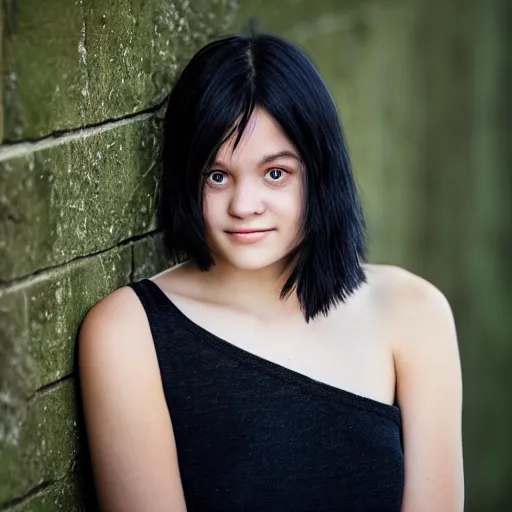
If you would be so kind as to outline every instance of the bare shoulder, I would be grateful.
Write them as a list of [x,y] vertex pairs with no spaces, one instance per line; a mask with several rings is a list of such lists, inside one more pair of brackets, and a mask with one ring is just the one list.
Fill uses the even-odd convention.
[[110,294],[94,306],[85,317],[79,332],[78,361],[79,377],[85,421],[98,497],[103,508],[110,510],[169,510],[170,504],[173,510],[185,510],[172,426],[164,395],[158,362],[146,314],[135,292],[129,287],[123,286]]
[[453,323],[453,317],[450,305],[446,297],[440,289],[426,279],[398,266],[386,265],[367,265],[365,268],[369,284],[373,287],[375,293],[378,297],[381,304],[386,308],[394,327],[397,338],[409,337],[414,332],[431,328],[433,322]]
[[87,314],[80,328],[78,339],[78,367],[81,385],[86,396],[90,391],[95,392],[99,383],[108,384],[109,390],[115,393],[131,385],[134,375],[148,384],[147,390],[159,394],[160,382],[158,362],[147,317],[143,307],[135,292],[129,286],[122,286],[94,305]]
[[388,321],[391,344],[396,366],[397,376],[406,371],[416,371],[418,365],[424,364],[427,359],[433,359],[458,362],[458,347],[455,323],[451,307],[446,297],[439,288],[425,279],[403,268],[389,265],[368,265],[366,269],[369,284],[373,286],[381,308],[385,311]]
[[131,364],[132,357],[136,361],[143,353],[150,357],[154,351],[151,334],[146,314],[139,299],[133,290],[127,286],[123,286],[108,295],[91,308],[85,317],[80,328],[78,341],[79,355],[79,371],[84,372],[84,361],[95,360],[95,358],[114,358],[120,363]]
[[147,324],[146,316],[142,305],[133,290],[127,286],[122,286],[109,294],[90,309],[83,321],[80,331],[80,339],[88,338],[87,334],[91,331],[104,331],[131,328],[136,328],[140,331],[143,331]]
[[423,278],[401,268],[392,266],[370,265],[368,269],[368,282],[373,285],[392,325],[391,333],[393,356],[395,362],[397,399],[401,409],[406,472],[404,495],[402,510],[419,512],[434,510],[462,510],[464,493],[461,432],[462,386],[461,369],[455,325],[450,305],[442,292],[435,286]]
[[415,300],[430,300],[446,302],[446,299],[440,290],[433,284],[424,278],[411,272],[401,267],[392,265],[366,264],[365,269],[369,283],[373,282],[377,290],[382,294],[386,294],[386,299],[391,299],[395,302]]

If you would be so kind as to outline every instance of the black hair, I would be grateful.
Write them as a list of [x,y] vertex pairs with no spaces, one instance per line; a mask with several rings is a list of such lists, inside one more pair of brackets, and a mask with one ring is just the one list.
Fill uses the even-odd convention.
[[175,261],[191,257],[202,271],[207,271],[214,263],[205,235],[202,204],[204,173],[211,164],[223,142],[237,132],[236,147],[255,107],[263,108],[278,124],[299,153],[305,169],[305,193],[301,237],[292,269],[281,292],[282,299],[295,289],[306,321],[321,313],[326,315],[331,307],[351,295],[366,279],[362,264],[365,258],[366,228],[339,116],[334,101],[316,68],[299,48],[277,36],[268,34],[232,35],[207,44],[191,60],[182,72],[170,94],[164,119],[163,170],[159,186],[157,220],[164,237],[164,243],[168,256]]

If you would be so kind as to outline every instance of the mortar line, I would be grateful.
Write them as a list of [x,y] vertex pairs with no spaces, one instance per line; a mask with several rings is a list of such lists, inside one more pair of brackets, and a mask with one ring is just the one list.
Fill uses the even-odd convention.
[[62,476],[44,481],[29,490],[22,495],[8,500],[4,502],[0,503],[0,512],[14,512],[25,509],[25,505],[30,504],[30,501],[44,495],[47,491],[60,482],[71,476],[73,471],[75,470],[77,458],[75,457],[70,462],[67,469]]
[[25,504],[31,500],[37,497],[42,495],[47,489],[54,485],[55,481],[53,480],[49,480],[42,483],[31,489],[26,493],[19,497],[14,498],[0,504],[0,512],[8,511],[12,511],[19,510],[19,507]]
[[96,135],[130,124],[146,120],[154,116],[156,109],[152,109],[141,113],[125,117],[118,120],[108,121],[98,125],[80,128],[57,135],[53,134],[34,142],[22,142],[0,146],[0,162],[21,156],[50,148],[78,140],[83,140]]
[[74,377],[76,373],[72,372],[65,375],[56,380],[42,386],[34,391],[28,398],[28,402],[29,402],[42,395],[49,393],[58,388],[65,383]]
[[11,280],[0,280],[0,296],[8,291],[11,292],[42,281],[54,275],[59,275],[69,267],[83,263],[90,259],[107,253],[117,248],[123,248],[126,246],[132,245],[138,241],[147,237],[153,236],[161,232],[157,230],[153,230],[142,234],[132,236],[104,249],[82,255],[76,257],[58,264],[39,269],[30,274],[17,277]]

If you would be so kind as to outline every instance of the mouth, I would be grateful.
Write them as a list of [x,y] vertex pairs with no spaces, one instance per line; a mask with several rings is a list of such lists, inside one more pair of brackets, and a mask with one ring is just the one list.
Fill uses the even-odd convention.
[[229,231],[225,231],[229,234],[243,234],[262,233],[271,231],[275,230],[271,228],[272,229],[259,229],[243,230]]
[[255,229],[251,230],[247,230],[227,231],[226,232],[231,239],[239,243],[254,243],[258,242],[266,237],[270,232],[274,231],[274,229]]

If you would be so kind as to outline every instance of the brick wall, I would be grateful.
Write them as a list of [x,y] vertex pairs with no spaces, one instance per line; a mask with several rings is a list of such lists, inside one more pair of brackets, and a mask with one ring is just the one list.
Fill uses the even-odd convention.
[[236,2],[225,0],[190,2],[186,0],[28,0],[21,2],[6,0],[1,3],[0,166],[0,510],[37,511],[83,509],[82,479],[77,469],[79,427],[74,372],[74,356],[77,328],[90,307],[110,292],[132,280],[151,275],[167,266],[154,222],[155,185],[158,178],[159,122],[162,104],[177,73],[192,54],[209,39],[226,31]]

